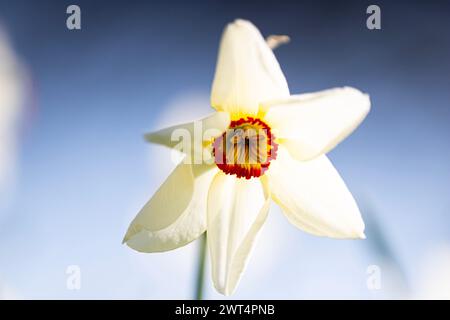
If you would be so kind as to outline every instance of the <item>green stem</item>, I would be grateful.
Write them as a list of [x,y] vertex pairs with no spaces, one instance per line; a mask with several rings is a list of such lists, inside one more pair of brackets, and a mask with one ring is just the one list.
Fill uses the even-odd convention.
[[195,292],[195,296],[197,300],[202,300],[203,298],[204,284],[204,275],[205,267],[207,240],[207,236],[205,231],[199,240],[200,241],[199,252],[198,266]]

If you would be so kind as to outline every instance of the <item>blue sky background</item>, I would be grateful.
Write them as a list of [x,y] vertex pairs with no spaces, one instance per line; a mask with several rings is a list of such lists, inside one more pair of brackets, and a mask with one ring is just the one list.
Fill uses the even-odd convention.
[[[275,51],[293,93],[310,92],[343,85],[355,86],[371,95],[372,109],[367,119],[354,134],[330,153],[330,157],[357,199],[367,224],[367,241],[342,241],[313,237],[290,225],[275,206],[234,298],[390,298],[421,295],[422,283],[429,281],[424,264],[433,260],[433,252],[449,247],[450,127],[450,1],[375,1],[381,8],[382,30],[370,31],[366,27],[368,1],[191,1],[0,1],[0,23],[9,36],[16,53],[28,69],[32,80],[32,94],[26,107],[21,134],[16,184],[10,204],[0,213],[0,281],[24,298],[192,298],[197,243],[164,254],[138,254],[120,243],[130,221],[173,168],[169,151],[145,143],[141,137],[144,132],[211,112],[208,101],[220,36],[225,24],[237,18],[249,19],[258,26],[263,34],[289,34],[292,42]],[[69,31],[66,27],[66,6],[77,3],[82,10],[82,31]],[[79,264],[82,275],[82,290],[74,291],[66,289],[66,267]],[[367,290],[367,266],[374,264],[382,268],[382,290]],[[220,298],[208,280],[207,298]]]

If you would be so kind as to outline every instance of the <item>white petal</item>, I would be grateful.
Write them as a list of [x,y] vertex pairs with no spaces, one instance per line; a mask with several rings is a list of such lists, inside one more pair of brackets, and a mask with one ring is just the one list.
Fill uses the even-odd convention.
[[264,101],[289,97],[289,91],[286,80],[274,55],[257,28],[250,21],[237,20],[227,26],[222,37],[211,96],[211,105],[218,110],[231,112],[233,119],[247,115],[253,116],[257,115],[259,104]]
[[272,162],[266,174],[270,187],[272,199],[279,205],[290,222],[301,229],[315,235],[337,238],[364,238],[364,223],[361,217],[357,204],[338,173],[325,155],[309,161],[297,161],[290,156],[286,149],[280,146],[277,159]]
[[183,124],[177,125],[154,132],[145,135],[145,139],[150,142],[176,149],[192,157],[193,158],[186,159],[186,163],[194,163],[198,164],[202,162],[189,161],[194,158],[194,154],[200,155],[204,154],[203,149],[205,141],[212,141],[212,139],[222,134],[228,127],[230,123],[230,115],[226,112],[214,112],[214,113],[200,120]]
[[367,95],[354,88],[345,87],[327,90],[319,92],[292,96],[286,100],[273,103],[268,107],[264,120],[273,128],[275,136],[287,147],[292,156],[299,160],[309,160],[329,151],[356,129],[370,111],[370,99]]
[[208,233],[208,243],[212,264],[212,276],[215,287],[221,294],[230,295],[235,289],[247,262],[248,257],[258,234],[267,217],[270,201],[264,192],[260,181],[256,179],[244,180],[219,172],[215,177],[209,190],[208,203],[207,229]]
[[217,171],[215,167],[200,165],[192,165],[180,163],[131,223],[123,241],[130,247],[141,252],[157,252],[171,250],[185,245],[199,237],[206,229],[207,194],[212,180]]

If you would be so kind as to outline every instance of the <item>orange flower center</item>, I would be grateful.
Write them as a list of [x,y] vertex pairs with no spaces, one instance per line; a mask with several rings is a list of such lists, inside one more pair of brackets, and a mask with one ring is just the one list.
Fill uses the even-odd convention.
[[240,178],[244,178],[249,179],[253,177],[261,177],[269,167],[271,160],[276,159],[278,146],[269,126],[264,122],[257,118],[248,117],[231,122],[229,128],[220,136],[213,141],[213,155],[217,166],[226,174],[233,174]]

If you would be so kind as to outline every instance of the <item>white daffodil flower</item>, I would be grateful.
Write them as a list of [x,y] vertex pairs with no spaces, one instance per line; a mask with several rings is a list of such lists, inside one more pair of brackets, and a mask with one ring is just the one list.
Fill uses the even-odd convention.
[[[364,225],[357,204],[338,173],[325,155],[356,128],[370,111],[369,96],[351,87],[336,88],[313,93],[290,95],[286,80],[271,49],[288,38],[270,38],[269,45],[254,25],[248,21],[237,20],[227,26],[222,37],[215,76],[212,87],[211,104],[216,112],[200,121],[188,123],[151,133],[146,136],[148,141],[177,148],[173,133],[180,130],[194,136],[194,142],[183,145],[187,160],[180,163],[132,222],[123,240],[129,247],[141,252],[161,252],[184,246],[207,231],[213,281],[216,289],[225,296],[233,293],[244,269],[251,250],[267,216],[271,200],[278,204],[290,223],[311,234],[336,238],[364,238]],[[195,142],[200,127],[200,142]],[[192,155],[196,160],[200,156],[202,161],[192,161]]]

